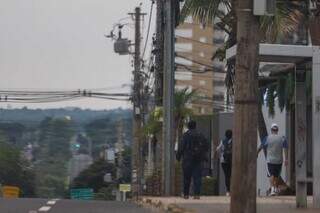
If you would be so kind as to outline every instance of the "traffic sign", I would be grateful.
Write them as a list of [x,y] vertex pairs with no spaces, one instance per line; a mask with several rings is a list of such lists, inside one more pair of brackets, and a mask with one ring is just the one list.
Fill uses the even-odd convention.
[[11,186],[3,186],[2,189],[3,197],[6,198],[18,198],[20,193],[20,191],[19,187]]
[[94,198],[93,189],[91,188],[78,188],[76,189],[71,189],[70,191],[71,199],[78,200],[92,200]]
[[131,190],[131,185],[129,184],[120,184],[119,187],[119,191],[126,192],[130,192]]

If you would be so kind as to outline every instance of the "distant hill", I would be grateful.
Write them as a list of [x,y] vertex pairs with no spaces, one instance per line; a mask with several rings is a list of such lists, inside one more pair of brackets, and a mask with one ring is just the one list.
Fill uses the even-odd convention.
[[44,118],[49,117],[56,118],[60,118],[68,116],[74,121],[80,125],[88,123],[92,121],[100,118],[107,117],[111,119],[115,118],[116,119],[121,117],[124,118],[130,118],[132,115],[132,111],[128,109],[121,109],[121,108],[110,110],[91,110],[87,109],[83,110],[79,108],[70,108],[48,109],[31,109],[24,108],[20,109],[0,109],[0,122],[16,122],[21,123],[28,126],[33,125],[38,125]]

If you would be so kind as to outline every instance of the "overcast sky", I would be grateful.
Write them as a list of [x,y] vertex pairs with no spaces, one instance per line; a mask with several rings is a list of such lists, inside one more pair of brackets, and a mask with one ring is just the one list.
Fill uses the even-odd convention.
[[[116,88],[112,91],[129,91],[128,87],[120,89],[122,85],[131,83],[132,75],[131,59],[127,56],[119,56],[113,52],[113,43],[104,37],[104,34],[109,32],[114,24],[120,19],[127,17],[127,13],[132,11],[142,2],[142,10],[149,13],[151,0],[0,0],[1,4],[0,11],[0,70],[1,76],[0,89],[81,89],[104,88]],[[85,99],[79,101],[44,104],[28,104],[28,108],[48,108],[70,106],[97,109],[108,109],[118,107],[131,107],[130,103]],[[133,40],[133,27],[128,26],[129,33],[123,33]],[[0,107],[6,107],[8,103],[0,103]],[[148,15],[144,22],[146,32]],[[123,21],[123,23],[132,22],[131,18]],[[14,107],[20,107],[23,105],[10,104]]]

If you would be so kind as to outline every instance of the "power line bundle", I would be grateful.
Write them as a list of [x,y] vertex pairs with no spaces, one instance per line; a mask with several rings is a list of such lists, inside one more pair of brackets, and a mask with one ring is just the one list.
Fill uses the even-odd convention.
[[131,95],[127,93],[111,93],[97,92],[89,90],[82,90],[71,90],[51,91],[47,91],[25,90],[0,90],[0,102],[23,103],[42,103],[59,102],[63,101],[74,100],[84,98],[94,98],[111,100],[126,101],[130,100]]

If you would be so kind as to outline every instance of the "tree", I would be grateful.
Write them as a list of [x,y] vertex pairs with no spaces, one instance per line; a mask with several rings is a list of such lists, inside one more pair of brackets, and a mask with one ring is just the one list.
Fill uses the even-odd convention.
[[34,166],[36,173],[36,178],[37,186],[36,190],[39,197],[64,197],[67,186],[68,167],[68,163],[71,157],[70,144],[71,139],[74,134],[74,129],[72,121],[65,119],[58,119],[46,118],[41,122],[38,142],[39,146],[35,151],[34,154],[35,159]]
[[238,22],[237,31],[237,47],[235,93],[234,131],[234,135],[233,154],[232,177],[231,190],[231,213],[256,213],[256,161],[257,137],[258,93],[258,71],[259,63],[258,59],[260,38],[259,37],[259,19],[253,15],[253,0],[243,0],[238,2],[237,9],[237,18]]
[[[229,11],[234,11],[236,8],[237,14],[230,12],[237,21],[236,33],[237,41],[237,55],[235,67],[235,82],[232,81],[233,78],[229,68],[229,79],[231,76],[231,86],[234,86],[235,103],[234,122],[234,137],[236,142],[232,150],[236,150],[233,154],[233,174],[231,190],[231,213],[248,212],[252,213],[256,212],[256,147],[257,139],[256,128],[258,124],[258,71],[259,63],[258,59],[260,38],[259,19],[252,14],[253,8],[253,0],[244,0],[235,3]],[[214,21],[218,15],[217,9],[209,7],[215,2],[219,7],[220,1],[207,1],[207,8],[217,15],[215,16],[210,15],[210,13],[206,13]],[[233,19],[229,25],[234,26]],[[226,17],[218,17],[222,20]],[[202,11],[206,10],[202,6]],[[204,17],[202,13],[200,17]],[[195,3],[196,1],[189,1]],[[273,26],[267,25],[271,28]]]
[[[237,15],[235,11],[237,0],[186,0],[181,13],[181,23],[190,15],[197,21],[202,24],[209,25],[214,25],[227,33],[228,39],[224,47],[217,50],[213,57],[221,60],[225,60],[225,50],[236,44],[237,24]],[[276,1],[277,8],[274,16],[265,16],[260,18],[260,29],[261,31],[260,36],[261,41],[274,42],[279,42],[285,40],[288,35],[292,34],[302,23],[307,21],[308,8],[304,1]],[[234,95],[235,67],[235,61],[230,59],[227,63],[227,71],[225,81],[228,97]],[[263,139],[268,134],[261,107],[259,107],[258,112],[259,126],[258,126],[260,138]],[[263,101],[262,99],[259,106],[263,105]],[[223,9],[218,9],[221,4]]]
[[98,119],[91,122],[86,125],[85,128],[87,134],[90,139],[91,139],[92,143],[92,149],[94,159],[98,159],[102,146],[111,145],[117,140],[116,136],[117,135],[112,133],[116,132],[116,125],[113,125],[115,121],[109,118],[105,118],[101,119]]
[[[190,92],[188,88],[185,88],[180,90],[178,89],[176,90],[174,96],[175,101],[174,114],[174,121],[176,129],[174,137],[176,141],[180,141],[183,132],[183,128],[186,119],[191,117],[193,114],[192,109],[188,108],[188,104],[192,103],[192,101],[196,100],[200,97],[197,96],[197,90],[191,90]],[[161,109],[156,109],[150,113],[149,119],[148,119],[147,123],[144,128],[144,134],[149,135],[156,135],[160,130],[161,132],[161,118],[163,115],[163,110]]]
[[[191,117],[193,114],[192,110],[187,105],[198,98],[196,90],[189,91],[188,87],[180,90],[176,90],[174,96],[175,102],[174,100],[175,105],[174,110],[174,123],[175,127],[174,136],[175,141],[174,142],[182,140],[183,129],[186,119]],[[152,135],[154,137],[161,131],[162,125],[160,120],[163,115],[163,111],[158,109],[150,113],[150,116],[144,128],[144,133],[148,136]],[[172,181],[172,186],[175,194],[180,194],[181,172],[180,164],[175,164],[174,169],[177,171],[175,177],[175,181]],[[158,176],[158,171],[154,171],[154,175]],[[158,139],[154,138],[155,142]]]
[[114,181],[115,175],[115,166],[112,164],[108,163],[104,160],[101,159],[96,161],[86,169],[79,174],[78,177],[75,178],[71,184],[70,188],[90,188],[94,189],[94,192],[98,192],[101,188],[107,187],[111,184],[109,183],[104,182],[104,176],[106,173],[110,173]]
[[0,132],[0,183],[3,185],[7,185],[16,186],[20,188],[21,192],[21,196],[26,197],[31,197],[35,196],[35,184],[34,180],[35,176],[34,172],[27,161],[21,157],[20,152],[18,149],[9,144],[7,139]]
[[188,108],[188,106],[187,105],[191,103],[198,98],[196,90],[191,90],[190,92],[188,88],[183,88],[185,89],[177,90],[175,92],[175,105],[174,114],[176,130],[174,138],[179,142],[182,138],[184,124],[186,119],[191,117],[193,114],[192,109]]
[[26,131],[26,127],[23,125],[19,123],[0,123],[0,131],[2,131],[4,135],[5,134],[8,139],[8,140],[10,143],[20,147],[23,147],[22,140],[21,141],[24,132]]

